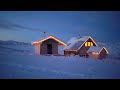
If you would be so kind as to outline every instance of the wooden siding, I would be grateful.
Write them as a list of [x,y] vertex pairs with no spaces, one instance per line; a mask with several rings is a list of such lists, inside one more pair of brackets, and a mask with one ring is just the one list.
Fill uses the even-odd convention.
[[101,51],[98,58],[101,59],[105,59],[107,54],[106,53],[105,49],[101,49],[103,50]]
[[89,57],[96,59],[98,59],[99,55],[100,54],[95,54],[95,52],[93,53],[91,52],[87,55],[89,55]]
[[43,42],[42,43],[40,48],[40,52],[42,52],[39,54],[47,54],[47,44],[52,44],[52,54],[58,54],[58,42],[56,42],[56,41],[52,39],[49,39]]
[[40,44],[37,44],[34,46],[35,50],[35,54],[40,55]]
[[71,55],[72,54],[77,55],[77,52],[73,51],[64,51],[64,55]]
[[82,46],[84,47],[82,47],[78,50],[78,54],[81,55],[87,55],[87,52],[90,47],[85,47],[85,45]]
[[95,59],[101,59],[99,60],[105,59],[107,54],[106,53],[105,49],[101,49],[103,50],[99,53],[97,55],[96,52],[93,52],[89,53],[89,56]]

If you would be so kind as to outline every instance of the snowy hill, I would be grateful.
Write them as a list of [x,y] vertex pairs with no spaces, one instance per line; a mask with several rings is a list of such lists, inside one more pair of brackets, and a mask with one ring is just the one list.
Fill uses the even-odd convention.
[[10,40],[8,41],[4,41],[0,40],[0,54],[10,54],[8,53],[15,54],[21,54],[19,53],[23,54],[27,53],[26,54],[30,53],[34,53],[34,49],[30,43],[20,42]]
[[[99,43],[97,44],[101,45],[105,46],[108,50],[110,55],[109,54],[107,58],[105,61],[90,59],[92,58],[84,58],[77,56],[63,57],[65,56],[38,56],[34,55],[34,50],[33,46],[29,43],[20,42],[12,41],[0,41],[0,79],[5,79],[3,78],[12,79],[21,79],[19,78],[26,79],[120,79],[120,57],[119,59],[120,53],[120,47],[119,49],[120,43],[113,43],[115,44],[110,43],[104,44],[106,43]],[[64,47],[59,47],[59,53],[63,54],[63,52],[61,49]]]
[[30,43],[21,42],[10,40],[6,41],[0,40],[0,46],[1,44],[4,45],[30,45]]

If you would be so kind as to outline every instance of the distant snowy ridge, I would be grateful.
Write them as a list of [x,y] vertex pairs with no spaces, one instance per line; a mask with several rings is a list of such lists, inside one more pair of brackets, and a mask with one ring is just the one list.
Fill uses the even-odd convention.
[[9,44],[14,45],[31,45],[31,43],[21,42],[10,40],[6,41],[0,40],[0,46],[2,43],[2,45],[6,44],[4,45],[11,45]]
[[12,55],[16,54],[14,55],[19,54],[24,54],[28,55],[29,54],[33,54],[34,52],[34,50],[32,49],[34,49],[30,43],[21,42],[9,40],[10,41],[4,41],[0,40],[0,54],[12,54]]
[[[0,49],[6,49],[15,51],[24,52],[24,50],[21,50],[12,48],[1,46],[0,45]],[[27,51],[27,50],[26,49],[26,51]]]

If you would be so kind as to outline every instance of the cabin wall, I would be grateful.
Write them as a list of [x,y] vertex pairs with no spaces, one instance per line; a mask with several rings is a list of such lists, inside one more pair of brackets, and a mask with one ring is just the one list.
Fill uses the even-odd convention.
[[78,54],[81,56],[88,55],[88,53],[87,52],[90,47],[85,47],[85,45],[84,45],[78,50]]
[[56,42],[56,41],[52,39],[49,39],[43,42],[42,43],[40,49],[41,54],[47,54],[47,44],[52,44],[52,54],[58,54],[58,42]]
[[96,59],[98,59],[99,55],[100,54],[98,54],[94,52],[94,53],[91,52],[87,55],[89,55],[89,57]]
[[40,55],[40,44],[37,44],[34,46],[35,50],[35,54]]
[[101,59],[105,59],[107,54],[105,53],[107,52],[103,49],[100,53],[98,58]]
[[64,51],[64,55],[69,55],[74,54],[74,55],[78,54],[74,51]]
[[47,52],[47,45],[46,45],[43,43],[42,42],[40,49],[40,54],[46,54]]

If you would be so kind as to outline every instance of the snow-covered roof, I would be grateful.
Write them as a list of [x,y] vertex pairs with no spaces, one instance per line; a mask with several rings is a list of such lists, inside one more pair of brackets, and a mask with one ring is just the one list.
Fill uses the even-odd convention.
[[[73,37],[67,42],[67,46],[64,47],[63,50],[76,50],[82,45],[83,45],[84,42],[90,38],[93,39],[89,36],[85,36],[81,37],[80,36],[78,37]],[[96,44],[95,42],[96,46],[98,45]]]
[[104,47],[97,47],[93,46],[89,48],[87,52],[98,52]]
[[73,37],[67,42],[67,46],[62,49],[64,50],[68,49],[66,50],[70,49],[73,50],[78,48],[83,44],[81,43],[85,43],[83,42],[90,36],[86,36],[80,37],[81,36],[77,37]]
[[49,37],[44,37],[44,38],[36,42],[31,43],[33,44],[33,45],[41,43],[49,39],[53,39],[58,42],[59,42],[59,44],[66,46],[68,46],[66,44],[53,36],[47,36]]
[[95,52],[100,53],[102,49],[106,49],[105,50],[107,53],[108,55],[108,52],[105,47],[99,47],[93,46],[89,48],[87,52],[89,53],[90,52]]
[[86,41],[87,38],[88,40],[89,36],[85,36],[81,37],[79,36],[77,37],[73,37],[66,43],[75,43],[79,41]]

